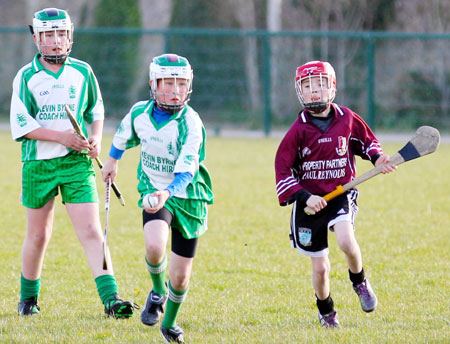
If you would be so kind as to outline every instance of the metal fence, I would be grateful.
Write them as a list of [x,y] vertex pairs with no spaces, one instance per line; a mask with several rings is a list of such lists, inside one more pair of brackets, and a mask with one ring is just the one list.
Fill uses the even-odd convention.
[[[281,32],[191,29],[152,30],[128,29],[79,29],[75,33],[72,55],[90,63],[98,79],[103,95],[108,119],[119,120],[136,101],[148,98],[148,67],[152,56],[166,52],[173,52],[187,57],[194,69],[194,92],[190,103],[199,113],[210,129],[235,128],[262,130],[268,135],[272,129],[290,125],[300,109],[294,87],[294,76],[296,67],[310,60],[327,60],[335,67],[338,81],[337,103],[351,108],[365,118],[373,128],[385,130],[409,130],[424,124],[433,125],[445,131],[450,130],[450,34],[421,34],[366,32]],[[0,55],[3,62],[0,66],[0,119],[8,119],[12,79],[19,68],[31,60],[36,51],[26,30],[0,27]]]

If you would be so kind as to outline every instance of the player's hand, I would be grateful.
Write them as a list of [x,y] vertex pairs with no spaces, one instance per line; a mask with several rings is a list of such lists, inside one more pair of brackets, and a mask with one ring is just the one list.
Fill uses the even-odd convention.
[[381,173],[385,174],[390,173],[397,169],[397,166],[389,163],[390,159],[391,158],[387,155],[382,154],[375,162],[375,167],[382,165],[381,169]]
[[93,135],[88,138],[88,142],[89,142],[91,148],[88,154],[91,158],[91,159],[95,159],[96,158],[100,155],[101,149],[101,137],[98,137]]
[[102,170],[101,168],[102,178],[105,183],[108,178],[110,178],[112,183],[113,183],[118,172],[118,160],[110,157],[109,156],[107,160],[104,164]]
[[321,197],[316,195],[311,195],[306,202],[307,207],[315,211],[316,214],[318,212],[328,205],[324,198]]
[[158,198],[158,203],[152,208],[144,208],[145,211],[149,213],[155,213],[162,209],[167,200],[170,196],[170,194],[168,190],[163,190],[159,191],[159,190],[152,193],[153,196],[157,196]]
[[68,130],[60,132],[59,133],[59,137],[58,142],[67,147],[77,151],[80,152],[84,150],[88,150],[90,148],[89,143],[85,141],[85,140],[78,136],[74,129],[68,129]]

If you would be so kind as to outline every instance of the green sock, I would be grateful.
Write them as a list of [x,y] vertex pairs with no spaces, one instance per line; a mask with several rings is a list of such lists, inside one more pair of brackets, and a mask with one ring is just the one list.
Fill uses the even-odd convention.
[[166,328],[170,328],[176,326],[176,318],[179,310],[181,306],[187,295],[188,289],[182,291],[178,291],[174,290],[169,281],[169,295],[166,307],[165,314],[162,324],[162,326]]
[[101,299],[101,300],[104,305],[109,301],[113,299],[114,299],[115,294],[118,294],[118,287],[116,283],[115,277],[112,275],[102,275],[95,278],[95,282],[97,286],[97,290]]
[[167,260],[167,256],[164,256],[163,261],[159,264],[157,265],[153,265],[148,262],[147,258],[145,258],[146,263],[148,271],[149,271],[153,284],[153,290],[155,293],[164,295],[167,294],[166,279]]
[[39,278],[36,280],[29,280],[23,277],[22,273],[21,275],[20,284],[20,301],[22,301],[35,297],[37,298],[39,294],[40,290],[40,285],[41,279]]

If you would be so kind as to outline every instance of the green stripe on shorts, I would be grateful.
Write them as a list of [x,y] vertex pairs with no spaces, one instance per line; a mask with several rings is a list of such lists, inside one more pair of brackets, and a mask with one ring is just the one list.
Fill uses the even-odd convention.
[[95,173],[91,159],[87,155],[71,152],[67,156],[46,160],[39,160],[27,161],[23,163],[22,174],[22,203],[25,207],[32,208],[41,208],[60,192],[61,192],[63,203],[85,203],[98,202],[98,197],[95,180]]

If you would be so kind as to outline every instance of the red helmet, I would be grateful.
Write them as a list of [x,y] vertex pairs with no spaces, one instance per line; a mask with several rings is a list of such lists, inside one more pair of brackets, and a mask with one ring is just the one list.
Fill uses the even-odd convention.
[[[336,94],[336,75],[334,70],[330,63],[319,61],[311,61],[297,68],[296,73],[295,82],[296,92],[300,102],[305,109],[314,113],[318,113],[322,112],[330,106],[334,99]],[[328,92],[328,96],[327,99],[321,99],[324,92],[320,92],[320,99],[308,102],[306,102],[304,96],[306,92],[302,90],[302,80],[309,79],[311,85],[311,79],[315,77],[321,78],[326,78],[327,82],[327,89],[323,88],[323,91]]]

